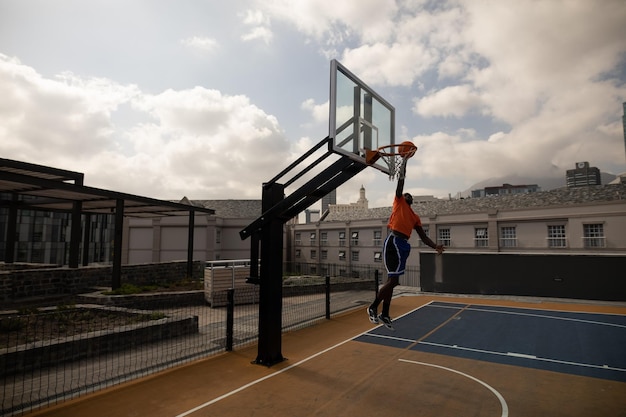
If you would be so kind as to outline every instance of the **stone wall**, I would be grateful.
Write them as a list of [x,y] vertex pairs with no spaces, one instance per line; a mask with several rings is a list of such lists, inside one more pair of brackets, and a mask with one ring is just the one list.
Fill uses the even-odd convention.
[[170,317],[152,322],[129,326],[125,326],[112,330],[91,332],[79,336],[47,341],[41,341],[25,345],[3,349],[0,355],[0,378],[11,374],[31,372],[35,369],[56,365],[65,362],[100,356],[126,349],[132,349],[144,343],[159,342],[165,340],[198,332],[198,316],[181,317]]
[[[92,266],[76,268],[58,267],[52,267],[36,269],[32,268],[15,270],[0,270],[0,308],[13,304],[38,298],[57,298],[80,294],[96,287],[111,287],[112,275],[112,266]],[[129,265],[122,266],[121,282],[142,285],[160,284],[179,281],[186,278],[187,264],[185,260],[164,263]],[[197,279],[202,279],[204,271],[204,262],[196,261],[193,265],[192,276]]]

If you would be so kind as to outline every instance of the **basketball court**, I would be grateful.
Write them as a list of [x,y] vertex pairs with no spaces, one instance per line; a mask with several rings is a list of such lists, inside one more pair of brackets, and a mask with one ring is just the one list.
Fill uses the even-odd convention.
[[393,300],[394,331],[369,323],[363,307],[316,326],[284,335],[283,342],[286,360],[269,368],[254,364],[255,347],[198,362],[37,412],[33,416],[64,417],[137,416],[167,417],[200,416],[462,416],[624,416],[626,412],[626,356],[623,349],[626,343],[626,306],[613,303],[579,303],[533,299],[478,298],[419,295],[404,295]]
[[[328,137],[263,186],[262,216],[240,232],[241,238],[251,240],[250,282],[260,284],[259,345],[203,360],[36,412],[32,416],[61,417],[148,416],[152,417],[249,416],[261,417],[338,416],[414,416],[435,417],[481,416],[492,417],[525,416],[626,416],[626,304],[504,297],[458,297],[405,292],[394,299],[390,314],[396,318],[393,331],[370,323],[364,307],[372,300],[363,300],[362,306],[318,325],[294,332],[281,333],[283,224],[364,169],[371,166],[394,178],[402,158],[411,156],[395,143],[395,109],[336,61],[331,62],[330,132]],[[286,196],[285,188],[303,178],[312,178]],[[305,161],[325,145],[330,150],[313,162]],[[304,167],[289,180],[277,182],[303,163]],[[341,158],[328,166],[326,159],[332,152]],[[310,175],[315,167],[323,167],[316,175]]]

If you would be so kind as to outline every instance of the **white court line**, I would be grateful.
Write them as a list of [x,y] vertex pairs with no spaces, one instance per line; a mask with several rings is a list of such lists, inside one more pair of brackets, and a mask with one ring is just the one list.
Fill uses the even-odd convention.
[[291,369],[301,365],[310,360],[315,358],[355,339],[368,333],[371,329],[326,349],[318,352],[298,362],[271,374],[258,379],[220,396],[204,403],[183,413],[179,414],[174,417],[184,417],[218,402],[259,383],[281,374]]
[[437,343],[423,341],[418,343],[427,345],[444,348],[469,351],[494,355],[503,356],[515,357],[539,361],[583,367],[598,369],[605,369],[621,372],[626,372],[626,369],[618,368],[605,365],[599,365],[580,363],[568,361],[537,357],[534,355],[529,355],[521,353],[509,352],[506,353],[465,347],[461,347],[457,345],[448,345]]
[[396,341],[399,341],[413,343],[417,340],[402,338],[391,336],[375,334],[368,333],[363,335],[364,336],[377,338],[388,339]]
[[502,411],[501,417],[508,417],[509,413],[508,406],[503,396],[496,390],[492,387],[486,383],[472,376],[456,370],[438,365],[433,364],[403,359],[398,360],[402,362],[420,365],[432,367],[449,371],[460,375],[470,379],[482,385],[488,389],[496,396],[499,401],[501,405]]
[[[466,308],[466,311],[475,311],[524,316],[543,318],[553,319],[599,325],[622,328],[626,328],[626,325],[606,322],[600,322],[591,320],[563,317],[534,313],[524,313],[517,311],[507,311],[490,309],[486,305],[484,309],[480,304],[469,304],[457,303],[460,305],[471,306]],[[576,311],[554,310],[545,310],[537,309],[540,311],[548,311],[560,313],[588,314],[601,315],[616,315],[620,316],[622,315],[611,313],[595,313]],[[439,308],[446,308],[460,310],[464,308],[460,306],[459,307],[447,305],[430,305],[430,307]],[[493,307],[538,310],[522,307],[495,306]]]
[[[174,417],[184,417],[209,406],[231,396],[268,379],[281,374],[310,360],[317,357],[357,338],[367,334],[373,329],[370,329],[349,339],[343,341],[335,345],[306,358],[298,362],[276,372],[251,382],[225,394],[212,400],[206,402],[198,406],[183,413],[179,414]],[[405,316],[433,302],[431,301],[399,317],[400,318]],[[383,326],[380,325],[376,327]]]

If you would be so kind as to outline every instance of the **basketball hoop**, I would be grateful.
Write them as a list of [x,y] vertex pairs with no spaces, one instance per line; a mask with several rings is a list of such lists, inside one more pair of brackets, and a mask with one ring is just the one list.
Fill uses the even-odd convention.
[[414,156],[418,147],[408,140],[399,144],[394,144],[382,146],[374,150],[366,149],[366,163],[370,165],[374,164],[378,159],[382,159],[388,167],[389,171],[389,180],[400,179],[400,168],[403,162],[404,161]]

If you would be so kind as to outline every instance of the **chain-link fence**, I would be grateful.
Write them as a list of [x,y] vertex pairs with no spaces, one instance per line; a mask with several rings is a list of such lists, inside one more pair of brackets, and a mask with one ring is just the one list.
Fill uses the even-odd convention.
[[[130,294],[111,294],[101,290],[88,294],[77,294],[62,300],[14,303],[13,310],[0,311],[0,344],[1,416],[18,415],[159,371],[218,353],[256,343],[258,335],[258,285],[248,284],[247,288],[228,288],[221,294],[213,293],[211,298],[228,301],[211,306],[205,295],[206,283],[196,282],[199,289],[170,290],[165,291],[154,288]],[[352,266],[348,272],[342,266],[328,265],[289,264],[284,267],[282,325],[284,331],[298,329],[329,318],[334,314],[364,305],[373,299],[381,272],[368,266]]]

